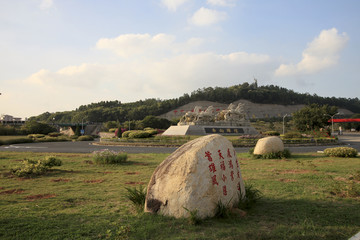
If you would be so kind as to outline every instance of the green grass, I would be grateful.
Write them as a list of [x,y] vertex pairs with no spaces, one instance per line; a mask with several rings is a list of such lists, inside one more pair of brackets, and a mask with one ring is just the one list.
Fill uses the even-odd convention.
[[138,214],[131,201],[126,196],[128,187],[138,187],[141,183],[145,187],[158,164],[166,158],[167,154],[128,154],[128,161],[121,165],[93,165],[91,154],[51,154],[62,161],[62,166],[55,167],[42,176],[28,179],[19,179],[8,174],[11,168],[17,165],[25,158],[35,160],[50,155],[45,153],[28,153],[0,152],[0,239],[347,239],[360,231],[360,189],[359,174],[360,158],[334,158],[314,153],[295,155],[290,159],[253,159],[247,154],[238,154],[243,177],[247,183],[262,192],[262,198],[247,213],[245,217],[214,218],[205,220],[197,225],[191,224],[188,219],[178,219],[142,213]]

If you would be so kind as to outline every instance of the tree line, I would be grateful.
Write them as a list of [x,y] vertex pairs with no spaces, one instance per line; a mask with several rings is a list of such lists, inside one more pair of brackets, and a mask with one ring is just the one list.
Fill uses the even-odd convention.
[[341,108],[345,108],[356,113],[360,113],[360,100],[357,98],[347,98],[321,97],[315,94],[303,93],[298,93],[286,88],[273,85],[259,86],[255,83],[251,84],[245,83],[228,87],[210,87],[199,89],[188,94],[186,93],[178,98],[163,100],[153,98],[127,103],[123,103],[120,101],[104,101],[83,105],[72,111],[57,112],[53,113],[46,112],[37,116],[32,117],[28,120],[40,121],[50,123],[69,123],[94,122],[101,122],[114,121],[123,122],[131,120],[141,120],[150,115],[158,116],[167,112],[194,101],[210,101],[229,104],[240,99],[245,99],[255,103],[268,103],[286,105],[306,104],[307,105],[315,103],[321,105],[335,106]]

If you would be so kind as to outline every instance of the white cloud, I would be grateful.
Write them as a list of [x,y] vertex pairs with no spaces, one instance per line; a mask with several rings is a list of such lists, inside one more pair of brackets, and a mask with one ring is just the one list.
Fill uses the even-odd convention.
[[209,5],[218,6],[227,7],[231,7],[235,6],[236,0],[207,0],[207,2]]
[[199,26],[207,26],[212,25],[219,22],[224,20],[227,18],[227,14],[224,12],[210,9],[202,7],[197,11],[196,11],[190,19],[189,22],[194,25]]
[[275,76],[285,76],[303,74],[311,74],[330,67],[337,64],[340,52],[345,46],[348,40],[346,33],[338,34],[337,28],[333,28],[328,30],[323,30],[308,46],[302,53],[302,59],[299,63],[295,64],[281,64],[275,72]]
[[[180,97],[183,93],[207,86],[223,86],[237,84],[241,81],[249,80],[260,68],[262,72],[270,74],[273,68],[270,56],[243,52],[234,52],[227,54],[218,54],[210,52],[194,53],[187,50],[193,46],[201,44],[201,40],[192,38],[182,43],[178,43],[175,38],[160,34],[153,36],[145,34],[143,35],[130,35],[131,40],[133,36],[136,43],[131,43],[127,34],[114,39],[108,39],[109,42],[99,41],[98,45],[105,49],[110,49],[116,52],[121,56],[129,56],[163,46],[168,49],[174,46],[178,50],[166,52],[166,57],[160,57],[154,54],[144,58],[140,55],[133,61],[122,61],[120,57],[118,62],[111,64],[91,64],[85,63],[80,65],[68,66],[57,71],[41,70],[27,78],[23,85],[28,89],[36,88],[48,96],[57,95],[61,92],[66,93],[66,100],[61,101],[48,99],[55,106],[67,103],[68,99],[74,100],[79,98],[77,95],[79,91],[86,96],[89,103],[95,99],[115,99],[131,101],[154,97],[165,98]],[[130,49],[122,50],[125,46],[134,46]],[[123,36],[126,40],[118,42]],[[134,49],[137,44],[140,49]]]
[[179,7],[188,1],[190,0],[162,0],[162,4],[167,7],[170,11],[176,11],[178,8]]
[[53,0],[42,0],[39,6],[41,10],[46,10],[52,7],[54,3]]
[[118,55],[125,58],[134,58],[140,56],[150,56],[154,57],[165,56],[170,53],[176,53],[189,51],[201,44],[203,40],[199,38],[190,38],[187,42],[183,43],[179,43],[175,42],[175,36],[161,33],[154,36],[147,34],[129,34],[121,35],[115,38],[101,38],[96,44],[97,49],[106,49],[114,52]]

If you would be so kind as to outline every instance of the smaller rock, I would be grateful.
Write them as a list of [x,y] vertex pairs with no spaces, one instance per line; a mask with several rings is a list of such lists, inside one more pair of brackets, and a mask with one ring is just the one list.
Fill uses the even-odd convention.
[[284,151],[284,145],[282,141],[279,137],[274,136],[270,136],[258,140],[253,153],[258,155],[276,152],[283,151]]

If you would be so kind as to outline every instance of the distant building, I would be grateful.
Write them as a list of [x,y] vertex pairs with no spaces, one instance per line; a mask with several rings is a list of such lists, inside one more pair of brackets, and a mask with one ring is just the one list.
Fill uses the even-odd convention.
[[0,119],[1,124],[16,125],[21,125],[25,123],[26,122],[21,119],[23,118],[14,117],[10,115],[2,115]]

